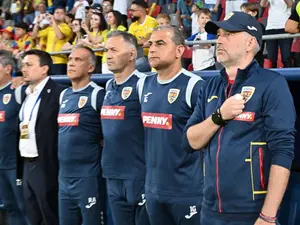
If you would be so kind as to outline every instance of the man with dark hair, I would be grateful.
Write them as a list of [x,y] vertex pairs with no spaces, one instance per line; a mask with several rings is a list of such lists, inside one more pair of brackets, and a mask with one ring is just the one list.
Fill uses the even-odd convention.
[[[49,26],[44,29],[39,31],[42,18],[37,16],[35,25],[32,33],[33,37],[38,38],[47,38],[46,49],[47,52],[58,52],[62,51],[62,48],[65,43],[69,41],[72,36],[72,31],[70,27],[65,23],[65,8],[57,7],[54,12],[54,15],[49,14],[45,15],[50,22],[50,26]],[[66,70],[67,56],[65,55],[56,55],[52,57],[54,65],[52,70],[51,74],[55,75],[56,74],[65,74]]]
[[60,96],[60,106],[58,118],[59,128],[58,154],[59,160],[59,225],[66,225],[77,224],[98,225],[106,224],[106,216],[105,212],[106,204],[106,195],[105,182],[101,175],[101,157],[102,149],[101,142],[103,138],[101,128],[100,111],[105,93],[104,89],[91,81],[91,74],[94,70],[96,66],[96,57],[93,51],[87,47],[80,45],[73,48],[68,60],[67,74],[72,83],[72,87],[65,89]]
[[145,131],[146,184],[146,197],[147,211],[149,215],[149,220],[152,225],[162,224],[167,225],[198,225],[200,220],[200,214],[202,198],[202,194],[203,176],[202,171],[203,165],[202,161],[203,155],[198,153],[192,154],[185,152],[181,145],[181,137],[183,133],[183,129],[192,113],[196,104],[199,91],[204,86],[204,81],[198,76],[183,69],[181,65],[181,58],[185,48],[183,34],[176,28],[167,26],[159,28],[153,32],[149,40],[149,61],[152,67],[157,71],[157,75],[142,77],[138,84],[138,90],[141,103],[142,119]]
[[22,167],[22,160],[24,163],[24,171],[20,167],[19,179],[23,179],[23,183],[25,206],[31,225],[41,225],[39,224],[50,225],[59,224],[58,219],[58,198],[57,194],[58,190],[58,161],[57,157],[58,129],[57,118],[59,106],[59,96],[61,92],[65,87],[56,83],[48,76],[52,65],[52,60],[50,55],[46,52],[38,50],[31,50],[24,53],[21,70],[23,74],[24,81],[29,84],[25,91],[26,95],[19,114],[20,124],[19,123],[20,133],[19,149],[20,155],[18,166]]
[[114,73],[114,78],[110,80],[106,83],[106,94],[101,111],[101,117],[104,140],[104,145],[102,159],[103,176],[106,178],[107,184],[108,198],[112,212],[113,220],[115,225],[145,225],[149,224],[145,201],[145,169],[144,135],[141,117],[141,110],[136,87],[138,80],[145,75],[135,69],[135,61],[138,47],[136,38],[130,33],[119,31],[114,31],[109,34],[105,47],[107,58],[108,69]]
[[18,147],[18,116],[21,104],[21,93],[22,87],[12,90],[10,86],[12,79],[12,73],[14,65],[14,59],[11,53],[4,50],[0,50],[0,123],[0,197],[5,209],[8,213],[8,223],[16,225],[29,225],[25,215],[24,203],[21,182],[16,183],[16,155]]
[[144,54],[140,54],[143,56],[138,56],[137,62],[136,63],[136,67],[139,71],[144,72],[150,71],[151,69],[147,58],[148,54],[147,42],[154,29],[158,26],[157,21],[153,18],[147,15],[146,11],[147,7],[147,3],[145,1],[141,0],[135,0],[134,2],[133,0],[130,10],[131,14],[133,23],[130,26],[128,32],[132,34],[137,38],[138,42],[138,44],[141,49],[144,48]]

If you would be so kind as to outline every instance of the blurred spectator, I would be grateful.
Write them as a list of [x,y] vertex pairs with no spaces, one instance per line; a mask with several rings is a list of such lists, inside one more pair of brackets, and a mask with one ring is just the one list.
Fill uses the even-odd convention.
[[89,5],[88,1],[84,0],[76,0],[76,1],[72,10],[71,11],[72,14],[75,15],[75,19],[80,19],[85,20],[86,14],[85,16],[86,12],[85,11],[86,7],[89,7]]
[[0,30],[1,37],[0,44],[0,49],[3,50],[11,51],[12,48],[11,48],[13,40],[14,40],[14,31],[13,27],[9,26]]
[[72,22],[75,18],[73,14],[69,13],[67,13],[65,17],[65,22],[70,28],[72,26]]
[[[249,14],[257,19],[258,18],[259,10],[259,4],[255,2],[246,2],[248,3],[243,3],[240,8],[242,12]],[[264,67],[264,51],[265,41],[262,41],[261,47],[259,52],[256,54],[255,58],[258,62],[261,67]],[[261,22],[260,24],[262,28],[262,32],[264,36],[265,33],[265,28],[263,24]]]
[[[50,53],[53,52],[57,52],[61,51],[64,44],[69,41],[72,36],[72,31],[70,27],[65,23],[65,13],[66,13],[64,8],[57,8],[54,13],[54,15],[47,14],[49,20],[51,25],[44,29],[40,31],[40,25],[41,19],[39,16],[33,30],[33,36],[40,38],[47,38],[46,51]],[[66,70],[67,56],[65,55],[56,55],[52,57],[53,61],[52,74],[65,74]]]
[[19,58],[18,56],[26,51],[31,50],[34,45],[34,43],[31,37],[29,36],[28,31],[29,26],[25,23],[24,22],[15,25],[15,41],[13,41],[12,46],[13,51],[13,55],[17,57],[15,58]]
[[73,9],[75,1],[76,0],[67,0],[67,11],[69,12]]
[[132,23],[129,28],[128,32],[135,36],[137,38],[139,47],[144,49],[144,53],[143,55],[141,49],[138,50],[138,58],[136,62],[136,66],[137,68],[140,72],[144,72],[151,71],[151,69],[147,58],[149,49],[147,48],[148,46],[148,41],[153,31],[158,25],[155,19],[151,17],[146,15],[147,4],[145,1],[139,0],[140,1],[136,0],[137,1],[133,1],[130,10]]
[[[300,2],[298,2],[291,12],[291,14],[289,18],[286,22],[285,27],[285,31],[292,34],[299,33],[300,31],[299,27],[300,17]],[[298,12],[297,10],[298,8]]]
[[35,16],[35,10],[33,6],[33,1],[31,0],[23,0],[23,14],[24,16],[23,21],[29,25],[31,25],[33,23]]
[[199,32],[199,28],[198,15],[200,11],[203,7],[202,8],[202,3],[198,2],[200,3],[195,2],[194,4],[193,2],[192,11],[191,19],[192,21],[192,35],[197,33]]
[[12,15],[14,23],[16,24],[21,22],[22,20],[22,8],[21,1],[19,0],[13,0],[10,8],[10,11]]
[[[209,44],[196,44],[198,45],[193,45],[193,53],[192,57],[193,69],[196,70],[216,70],[215,66],[214,51],[215,50],[214,46],[213,46]],[[205,30],[205,26],[208,21],[211,21],[212,15],[209,9],[202,9],[202,10],[198,12],[198,18],[199,28],[198,32],[187,39],[189,41],[210,40],[215,40],[216,36],[212,34],[208,34]]]
[[107,17],[109,12],[112,10],[113,10],[113,6],[112,1],[108,0],[104,0],[102,4],[104,17],[106,20],[107,22]]
[[[291,8],[293,5],[293,0],[261,0],[260,5],[265,8],[269,3],[269,11],[266,29],[266,35],[281,34],[285,33],[285,24],[291,14]],[[266,46],[268,54],[268,58],[272,63],[272,68],[276,68],[277,66],[278,47],[280,47],[282,62],[284,67],[291,67],[291,49],[292,39],[288,38],[284,39],[270,40],[266,41]]]
[[177,5],[177,13],[181,31],[183,31],[186,37],[187,37],[191,36],[192,28],[192,22],[191,18],[192,12],[193,0],[178,0]]
[[[103,43],[105,38],[107,34],[107,24],[104,18],[104,15],[98,10],[94,10],[91,19],[89,29],[85,23],[82,24],[82,27],[87,34],[88,36],[84,39],[80,41],[80,44],[83,44],[91,48],[96,49],[103,47]],[[102,71],[102,62],[103,52],[95,52],[95,53],[97,60],[96,67],[94,72],[97,73],[101,73]]]
[[0,7],[0,29],[7,26],[11,26],[13,25],[12,16],[9,10],[1,9]]
[[159,27],[162,26],[169,26],[170,24],[171,19],[169,15],[164,13],[160,13],[162,14],[158,14],[157,18],[156,16],[156,20],[157,22]]
[[4,11],[8,11],[10,9],[11,1],[12,0],[2,0],[0,6]]
[[[113,10],[107,14],[108,31],[103,41],[103,47],[107,39],[107,35],[112,31],[118,30],[121,31],[126,31],[127,29],[123,24],[123,17],[121,13],[117,11]],[[107,60],[106,53],[104,52],[102,60],[102,73],[104,74],[111,73],[113,72],[109,71],[107,64]]]
[[40,25],[42,28],[45,25],[49,25],[50,23],[50,21],[45,18],[46,16],[46,6],[44,2],[40,2],[36,7],[35,16],[33,23],[34,24],[35,24],[38,17],[39,16],[41,16],[42,19]]
[[74,36],[69,42],[65,43],[62,49],[63,50],[70,50],[72,49],[74,45],[78,44],[81,39],[83,39],[86,34],[82,27],[81,26],[82,20],[80,19],[75,19],[72,21],[72,25],[71,25]]
[[112,10],[107,15],[108,32],[116,30],[125,31],[128,29],[124,26],[122,14],[118,11]]
[[207,8],[208,9],[212,12],[212,21],[218,21],[220,19],[222,11],[222,6],[221,8],[220,0],[204,0],[204,4],[203,8]]
[[[300,2],[298,2],[293,8],[290,16],[285,25],[285,31],[292,34],[299,33],[300,31],[299,27],[300,17],[300,10],[299,12],[300,6]],[[300,38],[295,38],[292,45],[292,51],[293,65],[295,67],[300,67]]]

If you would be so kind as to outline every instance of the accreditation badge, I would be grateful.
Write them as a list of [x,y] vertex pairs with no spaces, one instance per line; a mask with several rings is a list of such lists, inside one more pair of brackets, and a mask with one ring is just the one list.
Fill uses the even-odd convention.
[[21,129],[20,127],[20,139],[29,139],[29,122],[22,122],[20,125]]

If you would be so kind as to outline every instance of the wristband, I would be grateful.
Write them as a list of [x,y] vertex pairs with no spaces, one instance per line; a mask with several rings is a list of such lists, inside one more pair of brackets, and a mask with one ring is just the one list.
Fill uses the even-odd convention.
[[260,218],[266,222],[271,223],[276,223],[277,217],[276,216],[274,217],[267,216],[262,213],[260,213],[259,215],[259,219]]
[[227,122],[226,120],[223,120],[220,110],[220,108],[218,109],[213,113],[211,117],[214,124],[221,126],[225,125]]

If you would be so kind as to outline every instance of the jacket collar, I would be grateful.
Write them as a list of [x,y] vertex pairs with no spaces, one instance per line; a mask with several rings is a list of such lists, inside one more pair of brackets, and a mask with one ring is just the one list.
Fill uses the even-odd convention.
[[[245,69],[238,69],[237,73],[236,80],[241,80],[246,79],[253,74],[254,70],[255,72],[259,66],[258,62],[254,59]],[[228,76],[224,67],[220,72],[222,78],[227,84],[228,82]]]

